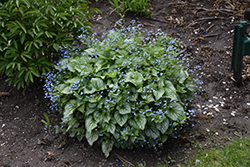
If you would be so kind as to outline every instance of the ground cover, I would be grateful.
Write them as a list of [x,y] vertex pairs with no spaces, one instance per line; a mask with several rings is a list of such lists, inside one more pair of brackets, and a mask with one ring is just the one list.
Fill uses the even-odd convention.
[[[4,81],[6,77],[0,76],[0,92],[8,92],[0,96],[0,166],[110,166],[135,165],[145,162],[146,166],[156,166],[160,163],[164,164],[169,163],[169,166],[184,166],[186,160],[194,157],[195,150],[200,150],[214,148],[223,148],[226,143],[230,143],[234,138],[244,138],[249,136],[250,99],[248,70],[249,72],[249,57],[244,57],[243,81],[244,85],[239,88],[235,86],[230,68],[234,25],[239,23],[243,18],[242,12],[250,5],[247,0],[236,1],[232,0],[226,1],[213,0],[195,1],[188,1],[156,0],[151,2],[152,17],[136,16],[128,12],[124,18],[127,24],[132,20],[136,20],[137,23],[143,24],[145,29],[155,31],[160,28],[174,38],[178,38],[186,44],[187,48],[187,59],[189,59],[189,67],[191,75],[199,82],[200,91],[196,93],[196,98],[191,108],[196,114],[189,122],[185,131],[181,131],[181,137],[171,139],[163,145],[161,149],[156,150],[146,147],[129,150],[115,149],[110,153],[110,157],[106,159],[99,147],[89,146],[87,141],[79,142],[75,139],[69,138],[59,134],[55,134],[53,129],[49,128],[45,129],[42,119],[46,120],[43,113],[50,110],[48,105],[48,101],[44,98],[43,85],[32,85],[24,91],[7,85]],[[91,20],[93,26],[93,31],[100,35],[108,30],[112,29],[116,21],[120,19],[119,15],[110,9],[111,5],[105,0],[93,1],[92,6],[96,7],[102,11],[104,15],[96,14],[95,19]],[[59,121],[57,117],[49,115],[50,125],[52,125]]]

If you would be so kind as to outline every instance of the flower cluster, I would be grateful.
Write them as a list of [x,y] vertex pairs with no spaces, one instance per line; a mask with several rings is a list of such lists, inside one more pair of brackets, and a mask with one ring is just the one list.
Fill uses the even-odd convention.
[[51,99],[53,109],[59,111],[63,116],[61,129],[58,125],[58,130],[68,133],[72,136],[76,136],[79,140],[86,138],[90,145],[97,141],[101,143],[104,154],[108,156],[113,146],[127,148],[148,144],[152,146],[161,145],[172,135],[174,130],[179,126],[184,123],[187,117],[185,111],[186,107],[194,98],[195,85],[184,68],[183,64],[184,60],[182,44],[179,41],[168,36],[160,30],[155,33],[141,30],[142,25],[132,22],[130,26],[126,27],[122,26],[122,20],[116,24],[115,28],[111,30],[99,40],[94,33],[91,37],[85,36],[80,36],[82,42],[86,43],[87,47],[82,50],[76,49],[68,50],[62,59],[55,65],[55,70],[47,74],[46,78],[46,97]]

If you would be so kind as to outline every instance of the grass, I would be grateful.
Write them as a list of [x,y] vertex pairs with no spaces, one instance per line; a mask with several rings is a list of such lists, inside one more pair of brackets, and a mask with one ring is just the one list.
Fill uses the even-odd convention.
[[[178,166],[183,167],[188,167],[192,166],[199,167],[249,167],[250,165],[250,137],[249,137],[245,139],[240,139],[236,140],[229,144],[228,144],[223,148],[213,148],[209,150],[208,149],[204,150],[202,150],[199,148],[197,148],[198,150],[195,154],[193,159],[190,160],[181,165]],[[140,163],[135,166],[137,167],[144,167],[148,166],[144,163]],[[167,167],[170,165],[166,164],[158,164],[157,167]]]
[[249,137],[245,139],[238,139],[237,141],[233,141],[232,143],[227,145],[223,148],[219,148],[219,149],[214,148],[210,150],[204,150],[196,153],[195,155],[195,159],[188,162],[187,161],[188,166],[203,167],[246,167],[250,166],[250,137]]

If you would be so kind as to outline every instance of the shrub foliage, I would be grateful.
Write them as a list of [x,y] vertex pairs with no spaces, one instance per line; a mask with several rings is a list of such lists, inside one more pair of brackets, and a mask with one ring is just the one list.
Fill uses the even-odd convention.
[[58,130],[68,134],[73,137],[76,136],[80,141],[85,137],[91,146],[95,142],[101,145],[103,153],[108,156],[113,146],[125,148],[132,148],[136,146],[148,144],[153,145],[160,143],[164,143],[172,134],[176,127],[185,122],[186,118],[185,106],[193,100],[194,96],[195,87],[192,80],[183,66],[180,58],[182,51],[180,48],[181,43],[171,38],[160,31],[155,34],[149,32],[148,37],[142,37],[140,29],[140,25],[136,26],[133,23],[131,26],[112,30],[101,40],[94,36],[90,38],[83,37],[88,44],[88,48],[71,52],[71,57],[62,59],[56,66],[54,71],[47,74],[46,87],[46,97],[51,99],[53,107],[63,115],[61,126],[57,126]]
[[17,85],[17,88],[23,87],[34,81],[34,77],[40,77],[41,72],[45,73],[50,70],[50,67],[56,59],[55,55],[52,53],[59,51],[60,46],[66,46],[73,47],[72,42],[77,39],[79,35],[84,33],[78,30],[84,26],[87,30],[85,33],[91,32],[88,28],[91,24],[88,22],[88,18],[92,16],[91,12],[98,11],[97,9],[88,10],[88,1],[84,0],[73,0],[69,1],[65,0],[8,0],[3,3],[0,3],[0,21],[1,25],[0,32],[0,72],[1,74],[5,73],[8,77],[7,82]]

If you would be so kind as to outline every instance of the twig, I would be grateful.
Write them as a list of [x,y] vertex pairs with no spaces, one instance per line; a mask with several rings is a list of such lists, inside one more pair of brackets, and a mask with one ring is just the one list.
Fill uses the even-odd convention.
[[211,26],[206,29],[207,33],[215,24],[212,24]]
[[139,21],[138,22],[139,24],[143,24],[143,25],[155,27],[156,26],[152,24]]
[[132,163],[123,158],[119,155],[115,152],[117,151],[114,151],[116,155],[118,158],[119,159],[124,163],[125,162],[132,166],[134,166]]
[[230,3],[230,2],[226,0],[226,2],[233,8],[231,9],[235,9],[235,6]]
[[194,20],[194,22],[199,21],[206,20],[219,19],[227,19],[229,18],[219,17],[203,17],[205,18],[201,18]]
[[170,2],[172,3],[168,3],[167,6],[168,7],[172,5],[187,4],[187,2]]
[[192,24],[191,22],[187,27],[187,28],[195,26],[195,25],[199,23],[197,22],[193,22],[192,20]]
[[149,19],[160,22],[168,23],[168,21],[163,20],[159,19],[151,18]]
[[10,96],[11,94],[7,92],[0,92],[0,95]]
[[226,9],[214,9],[200,8],[195,8],[199,10],[197,11],[202,10],[203,10],[211,12],[217,12],[226,13],[227,14],[232,13],[232,15],[240,16],[243,17],[243,15],[239,14],[233,14],[238,12],[237,11]]
[[221,35],[219,34],[206,34],[208,35],[204,35],[203,38],[216,36]]

